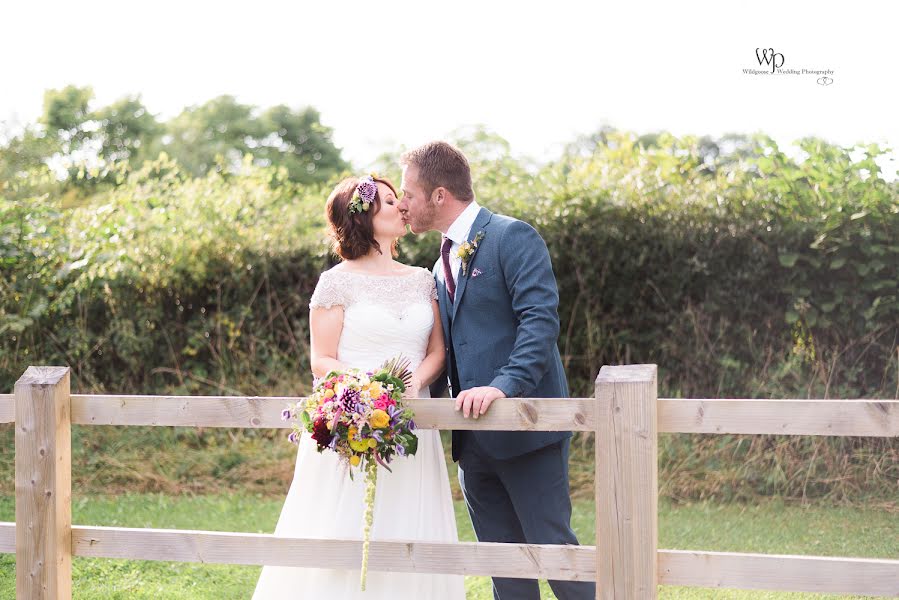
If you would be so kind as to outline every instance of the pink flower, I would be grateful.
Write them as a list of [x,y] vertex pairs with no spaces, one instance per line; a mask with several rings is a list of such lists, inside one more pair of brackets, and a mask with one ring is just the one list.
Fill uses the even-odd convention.
[[396,406],[396,401],[391,398],[387,392],[383,392],[378,398],[374,400],[373,404],[374,408],[386,411],[390,406]]

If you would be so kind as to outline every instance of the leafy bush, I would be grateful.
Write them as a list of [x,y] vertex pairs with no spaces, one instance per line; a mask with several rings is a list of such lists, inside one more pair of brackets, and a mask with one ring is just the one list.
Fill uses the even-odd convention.
[[[692,397],[897,397],[899,320],[899,188],[880,177],[877,146],[865,147],[861,160],[852,160],[851,151],[811,139],[801,141],[802,162],[790,158],[767,137],[716,140],[661,135],[643,139],[606,131],[595,142],[575,144],[557,161],[541,167],[512,157],[504,141],[477,131],[459,142],[471,157],[479,201],[494,210],[528,220],[549,243],[560,291],[561,348],[574,395],[592,395],[593,379],[602,364],[653,362],[660,365],[660,395]],[[133,172],[120,170],[118,185],[95,195],[87,205],[66,210],[39,173],[0,187],[0,389],[10,389],[28,364],[70,364],[74,391],[200,394],[302,394],[308,390],[308,300],[319,273],[333,263],[324,234],[323,205],[330,186],[292,183],[284,168],[259,168],[248,157],[237,174],[217,172],[195,179],[164,155]],[[673,498],[722,493],[844,494],[875,486],[896,491],[896,440],[841,440],[682,436],[663,446],[662,466],[671,469],[665,487]],[[439,240],[432,234],[402,239],[402,260],[430,268]],[[752,464],[781,469],[782,479],[752,479],[744,469]],[[696,457],[722,461],[713,485],[708,470],[685,468]],[[873,472],[852,456],[887,459]],[[220,469],[243,462],[231,456]],[[835,481],[836,467],[850,473]]]

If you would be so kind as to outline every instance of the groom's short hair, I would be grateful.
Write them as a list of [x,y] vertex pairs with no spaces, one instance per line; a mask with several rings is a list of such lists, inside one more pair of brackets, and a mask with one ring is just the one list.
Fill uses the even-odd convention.
[[444,141],[433,141],[406,152],[400,157],[400,164],[404,166],[414,165],[418,170],[418,178],[428,196],[438,187],[443,187],[459,200],[468,202],[474,199],[470,167],[467,158],[458,148]]

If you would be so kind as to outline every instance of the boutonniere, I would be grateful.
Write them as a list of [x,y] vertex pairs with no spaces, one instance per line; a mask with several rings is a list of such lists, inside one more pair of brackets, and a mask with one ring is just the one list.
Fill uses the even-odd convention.
[[462,275],[466,275],[469,262],[475,253],[479,243],[483,239],[486,234],[482,231],[478,231],[473,240],[462,243],[457,251],[457,256],[461,261]]

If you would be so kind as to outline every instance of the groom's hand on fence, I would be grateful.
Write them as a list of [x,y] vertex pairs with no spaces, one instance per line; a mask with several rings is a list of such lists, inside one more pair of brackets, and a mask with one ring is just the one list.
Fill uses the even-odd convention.
[[485,414],[492,402],[497,399],[506,397],[504,392],[497,388],[486,386],[481,386],[462,391],[456,398],[455,410],[462,410],[464,418],[468,418],[470,414],[476,419],[481,415]]

